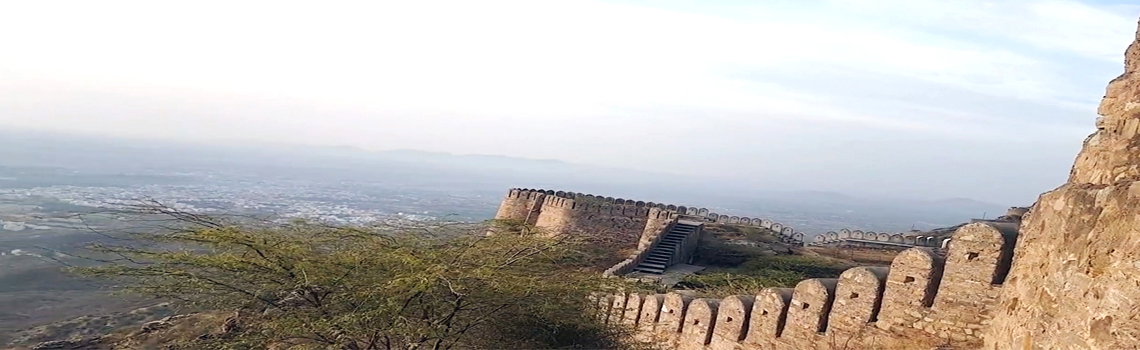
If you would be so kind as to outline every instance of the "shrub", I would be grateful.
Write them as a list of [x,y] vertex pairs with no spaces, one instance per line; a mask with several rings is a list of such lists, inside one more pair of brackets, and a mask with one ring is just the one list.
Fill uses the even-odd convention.
[[289,343],[301,348],[399,349],[499,348],[504,349],[585,347],[594,348],[628,348],[636,345],[624,342],[619,329],[608,328],[593,318],[586,299],[593,292],[613,290],[615,282],[582,265],[577,243],[568,240],[544,238],[513,223],[487,236],[487,227],[453,226],[402,228],[358,228],[321,226],[297,222],[286,225],[253,225],[182,213],[163,207],[136,208],[148,215],[173,218],[177,224],[164,231],[130,235],[119,245],[97,245],[90,248],[101,255],[119,257],[97,267],[76,269],[79,273],[119,280],[130,291],[210,310],[239,310],[255,315],[226,337],[205,337],[183,346],[190,348],[266,348],[268,344]]

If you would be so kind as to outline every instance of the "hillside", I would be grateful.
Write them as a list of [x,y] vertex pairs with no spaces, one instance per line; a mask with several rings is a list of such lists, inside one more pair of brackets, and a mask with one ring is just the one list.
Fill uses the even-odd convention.
[[775,232],[761,227],[719,224],[707,224],[691,264],[708,268],[687,277],[674,287],[675,290],[693,290],[702,295],[720,295],[747,294],[769,287],[791,287],[800,281],[810,278],[835,278],[846,269],[858,265],[854,261],[817,254],[797,244],[782,243]]

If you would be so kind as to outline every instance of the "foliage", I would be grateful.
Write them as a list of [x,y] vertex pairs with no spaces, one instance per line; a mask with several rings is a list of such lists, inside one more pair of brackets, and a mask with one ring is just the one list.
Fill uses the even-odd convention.
[[775,232],[770,229],[762,227],[753,226],[722,224],[713,224],[705,226],[706,233],[719,238],[741,239],[754,242],[765,243],[774,243],[779,241]]
[[212,310],[241,310],[250,316],[237,330],[222,337],[204,337],[187,348],[264,348],[271,344],[284,344],[299,348],[373,349],[534,348],[620,348],[634,346],[619,341],[621,331],[605,327],[591,317],[587,297],[594,292],[614,290],[616,282],[580,265],[581,255],[576,242],[541,237],[518,223],[500,223],[493,235],[485,235],[487,227],[447,226],[408,228],[365,228],[333,227],[296,222],[285,225],[250,225],[179,212],[165,207],[148,207],[149,214],[172,218],[181,225],[168,225],[164,232],[128,236],[122,244],[91,246],[100,256],[116,256],[100,267],[75,269],[83,274],[120,280],[130,291]]
[[746,238],[751,242],[759,242],[750,236],[764,234],[763,232],[749,231],[750,227],[720,226],[702,237],[701,242],[696,253],[697,264],[710,267],[706,271],[688,276],[679,283],[677,287],[693,289],[703,294],[716,295],[753,294],[764,288],[775,287],[791,287],[803,280],[813,278],[833,278],[839,276],[848,266],[836,263],[824,258],[795,255],[777,255],[776,250],[787,250],[776,243],[759,243],[755,246],[731,244],[724,242],[724,238]]
[[824,259],[802,256],[760,256],[750,257],[746,262],[735,268],[712,269],[702,273],[688,276],[681,282],[680,286],[697,290],[703,293],[718,295],[753,294],[763,288],[776,287],[793,287],[802,280],[813,278],[833,278],[839,276],[848,266],[836,264]]
[[829,260],[821,258],[806,256],[785,255],[781,256],[753,257],[739,268],[743,271],[759,271],[768,270],[783,271],[797,274],[807,276],[806,278],[816,278],[837,277],[850,266],[835,263]]
[[751,258],[765,254],[766,247],[731,244],[727,243],[715,232],[706,232],[701,238],[695,253],[695,259],[699,265],[713,267],[737,267],[746,262]]

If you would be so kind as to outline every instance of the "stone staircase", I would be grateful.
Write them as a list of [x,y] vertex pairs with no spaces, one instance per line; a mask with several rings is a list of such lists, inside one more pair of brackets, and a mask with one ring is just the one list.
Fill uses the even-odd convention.
[[685,238],[699,228],[697,226],[678,223],[664,236],[648,257],[635,267],[633,271],[636,271],[653,274],[662,274],[666,269],[672,265],[673,260]]

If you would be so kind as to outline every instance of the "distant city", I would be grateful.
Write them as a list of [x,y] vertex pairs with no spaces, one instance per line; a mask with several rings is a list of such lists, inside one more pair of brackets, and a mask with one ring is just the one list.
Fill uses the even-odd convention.
[[[416,191],[401,191],[397,193],[361,183],[320,184],[300,181],[226,180],[207,173],[179,174],[201,183],[190,185],[165,185],[145,184],[127,187],[107,187],[62,185],[16,189],[0,189],[0,202],[11,204],[25,203],[31,200],[54,199],[66,204],[97,209],[112,209],[127,204],[135,204],[144,199],[153,200],[180,210],[199,213],[230,213],[270,215],[278,218],[289,219],[297,218],[339,224],[370,224],[379,222],[408,220],[415,221],[442,219],[462,221],[475,221],[487,219],[493,214],[493,204],[498,198],[469,197],[461,195],[443,195],[436,193],[418,195]],[[36,228],[10,219],[3,226],[5,230],[19,230],[23,227]],[[0,217],[13,215],[0,210]]]

